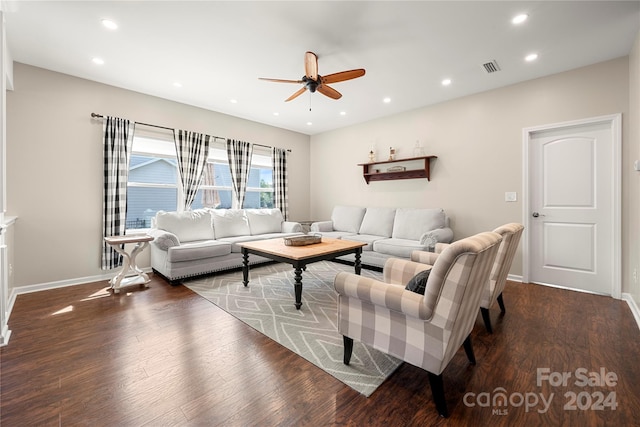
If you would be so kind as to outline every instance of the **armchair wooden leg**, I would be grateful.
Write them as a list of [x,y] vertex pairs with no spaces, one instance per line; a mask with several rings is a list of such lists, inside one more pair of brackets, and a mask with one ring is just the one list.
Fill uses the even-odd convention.
[[472,345],[471,339],[471,335],[469,335],[465,340],[463,343],[463,346],[466,354],[471,364],[475,365],[476,361]]
[[344,351],[343,362],[345,365],[349,365],[353,349],[353,339],[343,335]]
[[446,405],[446,401],[444,395],[444,388],[443,383],[442,374],[438,375],[428,372],[428,376],[431,389],[436,408],[438,412],[441,417],[446,418],[449,416]]
[[492,333],[492,329],[490,315],[489,310],[486,308],[481,307],[480,309],[485,326],[487,330],[490,334]]
[[502,313],[504,314],[506,310],[505,309],[502,293],[497,297],[497,302],[498,302],[501,312]]

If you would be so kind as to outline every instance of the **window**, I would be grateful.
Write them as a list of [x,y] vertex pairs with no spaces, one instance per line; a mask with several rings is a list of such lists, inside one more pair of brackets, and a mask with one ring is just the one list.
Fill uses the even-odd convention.
[[[128,182],[126,229],[142,229],[151,227],[151,221],[159,210],[174,211],[178,210],[178,201],[182,199],[182,189],[177,161],[175,145],[172,132],[150,132],[136,130],[133,143]],[[192,205],[192,209],[205,208],[232,208],[233,189],[225,145],[221,142],[213,142],[210,146],[209,155],[202,182]],[[270,151],[254,147],[244,204],[244,208],[273,208],[273,188],[272,161]]]
[[[223,144],[214,143],[210,148],[207,166],[204,173],[201,185],[192,205],[192,209],[207,207],[212,208],[224,208],[228,209],[232,207],[233,188],[226,150]],[[248,178],[244,204],[243,208],[273,208],[273,192],[272,161],[270,152],[263,150],[259,151],[254,147],[250,172]]]

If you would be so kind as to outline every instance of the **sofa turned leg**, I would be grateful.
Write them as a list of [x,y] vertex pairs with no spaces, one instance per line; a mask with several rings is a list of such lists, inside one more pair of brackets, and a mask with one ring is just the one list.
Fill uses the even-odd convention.
[[436,408],[440,416],[444,418],[448,418],[449,414],[446,405],[446,401],[444,395],[444,390],[442,374],[438,375],[428,372],[428,376],[431,389]]
[[343,336],[344,349],[344,353],[343,362],[345,365],[349,365],[353,349],[353,339],[346,336]]
[[506,312],[502,295],[502,293],[497,297],[497,301],[499,305],[502,314],[504,314]]
[[480,308],[483,320],[486,328],[489,333],[492,334],[492,329],[490,315],[489,310],[485,308],[482,307]]

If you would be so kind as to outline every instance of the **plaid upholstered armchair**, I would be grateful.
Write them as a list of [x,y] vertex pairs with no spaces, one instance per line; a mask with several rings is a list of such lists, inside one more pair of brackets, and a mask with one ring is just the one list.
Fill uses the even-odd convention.
[[502,238],[497,233],[485,232],[453,243],[444,250],[431,268],[426,282],[424,296],[404,288],[414,275],[431,267],[407,260],[389,259],[383,269],[383,282],[345,272],[338,273],[333,284],[338,294],[338,331],[344,336],[344,363],[349,365],[354,339],[426,370],[438,412],[443,418],[448,416],[441,374],[459,348],[463,345],[471,363],[475,363],[470,336],[477,314],[483,287],[487,280]]
[[[524,229],[524,225],[517,223],[509,223],[496,228],[493,232],[500,234],[503,238],[490,275],[482,294],[480,305],[480,309],[486,329],[490,333],[492,333],[492,328],[489,310],[497,301],[502,314],[506,313],[502,293],[506,284],[507,277],[511,267],[519,242]],[[449,244],[443,243],[438,243],[435,247],[435,253],[420,251],[413,251],[411,255],[411,260],[422,263],[433,265],[438,256]]]

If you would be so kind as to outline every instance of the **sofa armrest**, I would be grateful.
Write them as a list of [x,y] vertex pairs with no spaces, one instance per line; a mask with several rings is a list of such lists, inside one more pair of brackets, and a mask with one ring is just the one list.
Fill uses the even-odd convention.
[[164,230],[158,229],[151,229],[146,233],[155,238],[151,243],[155,245],[160,249],[166,251],[171,247],[180,245],[180,241],[176,235],[170,232]]
[[431,314],[427,312],[427,308],[423,301],[424,296],[411,291],[405,290],[404,286],[385,283],[372,278],[369,278],[347,272],[339,272],[334,279],[334,287],[340,297],[344,296],[362,301],[391,310],[402,313],[406,315],[424,320],[428,320]]
[[438,243],[450,243],[453,239],[453,229],[446,227],[435,229],[423,233],[420,239],[421,244],[433,247]]
[[443,252],[450,244],[451,243],[437,243],[435,247],[435,253],[437,253],[438,254]]
[[383,269],[383,276],[382,281],[391,284],[404,286],[415,276],[422,271],[431,269],[431,266],[424,263],[414,262],[406,259],[394,258],[389,258],[385,263]]
[[285,221],[282,224],[282,232],[289,233],[298,232],[302,233],[303,231],[302,225],[299,222]]
[[329,232],[333,231],[333,222],[331,221],[322,221],[318,222],[315,222],[311,224],[310,229],[311,231],[318,232]]
[[439,253],[430,252],[426,251],[414,250],[411,254],[411,261],[430,265],[434,265],[439,255]]

